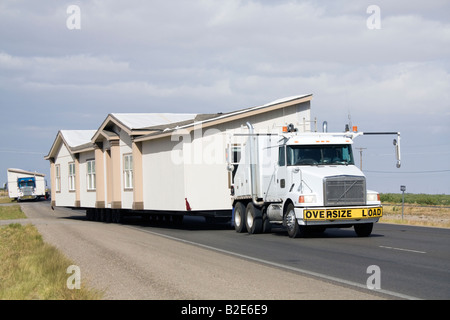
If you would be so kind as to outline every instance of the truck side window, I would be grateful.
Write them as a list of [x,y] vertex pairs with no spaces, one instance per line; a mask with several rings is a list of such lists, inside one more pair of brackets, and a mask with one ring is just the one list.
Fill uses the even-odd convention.
[[286,165],[285,150],[285,146],[280,146],[279,149],[279,154],[278,165],[280,166],[284,166]]

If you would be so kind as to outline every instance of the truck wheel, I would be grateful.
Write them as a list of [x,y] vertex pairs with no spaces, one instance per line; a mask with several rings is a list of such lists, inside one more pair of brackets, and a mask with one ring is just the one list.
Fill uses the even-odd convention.
[[262,232],[265,233],[270,233],[271,231],[271,226],[272,228],[269,218],[268,219],[267,215],[264,214],[263,217],[263,225]]
[[306,232],[306,226],[299,225],[296,218],[293,204],[289,204],[285,215],[284,218],[284,223],[287,229],[288,235],[292,238],[296,238],[305,236]]
[[365,223],[363,224],[356,224],[354,225],[354,229],[358,237],[367,237],[371,234],[373,227],[373,223]]
[[241,202],[237,202],[234,207],[234,224],[236,232],[241,233],[242,233],[246,231],[245,217],[245,209],[244,205]]
[[257,208],[252,202],[249,202],[246,208],[245,221],[246,226],[248,233],[253,234],[261,233],[262,231],[262,214],[261,209]]

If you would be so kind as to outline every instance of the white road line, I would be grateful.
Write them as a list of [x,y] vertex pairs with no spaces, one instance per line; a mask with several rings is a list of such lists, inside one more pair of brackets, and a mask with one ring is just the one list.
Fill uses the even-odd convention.
[[355,282],[342,279],[335,277],[290,266],[281,264],[274,262],[253,257],[218,248],[171,236],[165,234],[144,229],[138,227],[130,226],[125,226],[127,227],[144,232],[180,242],[212,250],[245,259],[276,267],[279,268],[297,272],[308,275],[342,284],[355,287],[366,290],[388,295],[402,299],[411,300],[420,300],[420,298],[415,297],[391,291],[382,289],[377,289],[371,290],[365,285]]
[[405,251],[409,252],[425,254],[427,252],[415,250],[409,249],[400,248],[384,246],[378,246],[381,248],[389,249],[394,250]]

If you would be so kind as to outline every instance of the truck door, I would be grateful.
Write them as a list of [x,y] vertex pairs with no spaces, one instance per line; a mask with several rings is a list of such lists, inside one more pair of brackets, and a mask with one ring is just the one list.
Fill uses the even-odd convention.
[[284,145],[279,147],[278,154],[278,165],[276,169],[275,180],[276,185],[277,189],[277,196],[281,198],[285,197],[288,191],[287,178],[286,156],[286,148]]

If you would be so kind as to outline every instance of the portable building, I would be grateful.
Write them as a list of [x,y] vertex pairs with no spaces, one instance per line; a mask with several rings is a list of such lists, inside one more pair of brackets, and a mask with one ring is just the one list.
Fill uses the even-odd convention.
[[9,168],[7,171],[7,185],[9,198],[20,201],[20,200],[33,199],[38,199],[47,197],[47,187],[45,179],[45,174],[13,168]]
[[[256,133],[278,132],[281,126],[293,124],[302,131],[310,131],[310,102],[313,96],[309,94],[280,99],[267,104],[226,113],[202,114],[185,113],[181,114],[167,113],[110,113],[97,130],[66,131],[60,130],[46,158],[51,163],[52,205],[85,208],[132,210],[142,212],[170,212],[218,215],[231,212],[230,192],[231,172],[227,170],[227,159],[239,160],[241,146],[246,141],[247,121],[252,124]],[[236,136],[240,132],[242,137]]]

